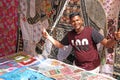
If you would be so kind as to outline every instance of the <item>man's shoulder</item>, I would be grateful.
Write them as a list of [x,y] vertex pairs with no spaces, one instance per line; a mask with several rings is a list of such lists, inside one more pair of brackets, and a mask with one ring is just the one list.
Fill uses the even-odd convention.
[[86,31],[90,32],[88,31],[92,32],[94,29],[94,28],[89,26],[85,26],[84,30],[85,28],[85,32]]
[[85,29],[90,29],[91,30],[95,28],[89,26],[85,26]]

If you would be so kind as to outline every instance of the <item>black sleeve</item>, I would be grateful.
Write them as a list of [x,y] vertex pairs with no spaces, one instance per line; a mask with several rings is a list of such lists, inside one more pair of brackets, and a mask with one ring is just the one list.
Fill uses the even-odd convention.
[[68,38],[68,34],[66,34],[62,40],[60,42],[64,45],[69,45]]
[[93,41],[97,44],[101,42],[104,38],[105,37],[101,35],[97,30],[93,29],[92,32],[92,37]]

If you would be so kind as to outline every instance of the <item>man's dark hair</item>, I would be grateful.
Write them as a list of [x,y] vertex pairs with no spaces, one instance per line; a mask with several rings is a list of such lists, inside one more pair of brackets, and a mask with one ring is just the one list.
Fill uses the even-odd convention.
[[80,12],[72,12],[74,13],[70,13],[69,18],[70,19],[74,17],[75,16],[80,16],[81,18]]

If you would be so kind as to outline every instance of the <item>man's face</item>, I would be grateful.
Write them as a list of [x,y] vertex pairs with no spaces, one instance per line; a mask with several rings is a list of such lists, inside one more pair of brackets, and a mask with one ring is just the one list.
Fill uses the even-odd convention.
[[72,17],[71,20],[71,24],[75,30],[76,30],[80,29],[83,25],[83,21],[81,17],[77,15],[77,16]]

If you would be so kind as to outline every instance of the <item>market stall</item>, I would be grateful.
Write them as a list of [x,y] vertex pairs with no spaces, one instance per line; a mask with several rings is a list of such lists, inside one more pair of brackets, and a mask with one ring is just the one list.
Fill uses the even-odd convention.
[[[109,77],[104,75],[94,73],[85,71],[80,68],[70,65],[68,64],[72,64],[74,54],[73,56],[72,54],[73,52],[71,48],[67,47],[71,50],[65,51],[61,49],[61,50],[55,47],[50,43],[48,44],[50,44],[48,48],[44,48],[44,46],[45,40],[42,40],[42,37],[41,32],[43,28],[47,28],[48,32],[53,28],[51,36],[55,38],[60,41],[65,35],[69,31],[72,29],[70,24],[69,23],[69,19],[68,17],[71,12],[77,12],[81,13],[83,18],[84,18],[84,25],[89,25],[93,27],[98,31],[102,31],[102,35],[106,36],[108,38],[112,38],[113,36],[113,32],[117,29],[119,21],[118,20],[120,12],[120,1],[118,0],[1,0],[0,3],[0,16],[1,14],[0,21],[0,78],[7,80],[6,77],[10,77],[12,79],[13,77],[11,76],[16,75],[20,80],[20,76],[24,76],[24,74],[18,76],[19,71],[27,70],[28,71],[24,73],[31,73],[32,71],[34,76],[34,70],[36,73],[37,71],[36,75],[41,77],[45,77],[47,79],[67,80],[89,80],[95,78],[96,80],[101,79],[106,80],[110,80],[114,79],[110,77],[116,77],[115,78],[120,79],[119,53],[120,51],[119,44],[114,47],[110,48],[104,48],[103,46],[99,45],[98,46],[99,53],[101,54],[101,73],[111,76]],[[42,54],[44,49],[45,50],[49,50],[49,54],[47,54],[48,59],[44,59],[43,57],[37,56]],[[31,75],[29,75],[24,79],[28,79]],[[25,52],[20,52],[20,51],[24,51]],[[41,76],[40,75],[39,73],[41,73]],[[47,40],[46,43],[48,42]],[[63,54],[66,53],[68,54]],[[60,60],[62,61],[57,61]]]

